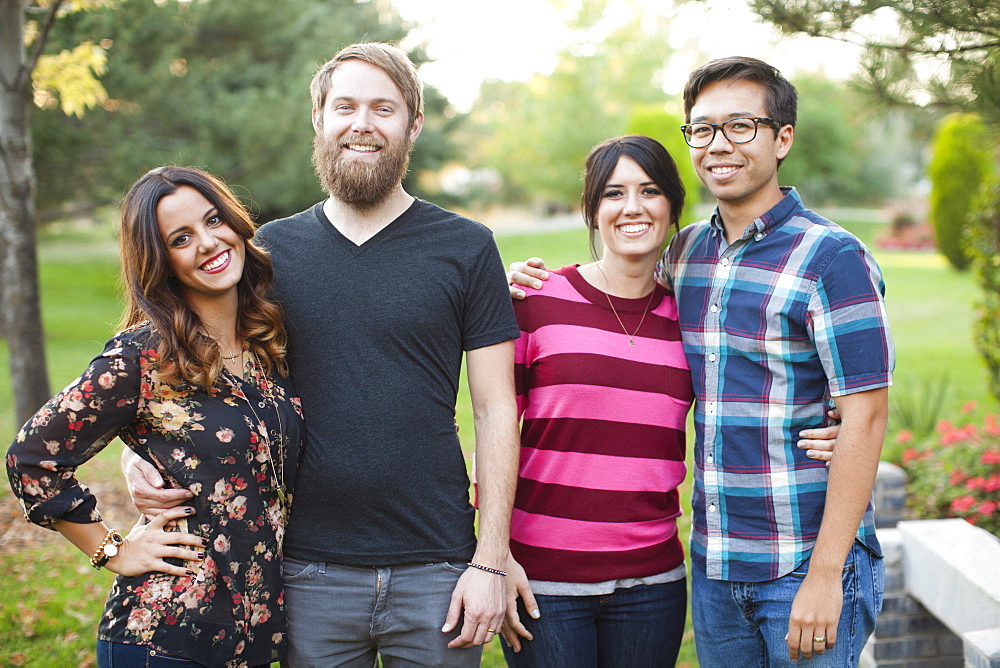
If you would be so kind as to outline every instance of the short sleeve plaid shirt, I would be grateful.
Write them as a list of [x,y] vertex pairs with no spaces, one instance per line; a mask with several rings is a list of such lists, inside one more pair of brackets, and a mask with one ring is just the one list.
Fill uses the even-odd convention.
[[[786,575],[810,555],[823,517],[828,473],[824,463],[809,459],[796,445],[799,430],[823,426],[833,397],[891,385],[894,351],[883,301],[884,287],[880,270],[868,249],[848,231],[804,208],[795,190],[782,188],[785,195],[777,205],[746,228],[742,238],[727,246],[718,212],[708,221],[686,227],[673,239],[657,269],[658,280],[676,292],[680,323],[696,396],[695,483],[693,497],[692,560],[704,566],[709,578],[738,581],[765,581]],[[856,539],[880,554],[870,503]]]

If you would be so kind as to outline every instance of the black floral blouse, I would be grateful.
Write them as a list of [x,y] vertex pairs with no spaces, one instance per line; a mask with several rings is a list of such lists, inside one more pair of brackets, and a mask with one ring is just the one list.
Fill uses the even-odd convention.
[[251,362],[247,362],[248,383],[225,374],[208,393],[184,382],[171,386],[159,380],[155,337],[147,327],[115,336],[81,376],[46,404],[22,427],[6,456],[12,490],[21,500],[28,520],[47,527],[59,519],[80,523],[101,521],[92,493],[75,478],[75,469],[97,454],[116,436],[160,471],[169,486],[192,489],[195,515],[179,521],[181,529],[210,539],[204,562],[185,562],[196,574],[183,577],[154,572],[135,577],[117,576],[98,629],[99,639],[143,646],[210,666],[256,666],[285,657],[286,617],[280,568],[281,548],[287,510],[275,485],[280,476],[291,491],[303,431],[300,405],[286,378],[264,377]]

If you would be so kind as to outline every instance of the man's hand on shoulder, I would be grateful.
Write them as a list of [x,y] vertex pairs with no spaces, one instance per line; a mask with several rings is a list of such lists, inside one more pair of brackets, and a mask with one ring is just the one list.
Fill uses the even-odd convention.
[[464,615],[464,621],[460,635],[448,643],[449,648],[461,648],[477,646],[491,641],[501,630],[505,615],[505,577],[470,566],[459,579],[451,598],[451,602],[442,632],[448,633],[455,629],[460,618]]
[[540,258],[535,257],[522,262],[511,263],[507,276],[511,299],[525,299],[525,291],[520,287],[531,287],[540,290],[543,281],[548,279],[549,275],[546,269],[544,261]]

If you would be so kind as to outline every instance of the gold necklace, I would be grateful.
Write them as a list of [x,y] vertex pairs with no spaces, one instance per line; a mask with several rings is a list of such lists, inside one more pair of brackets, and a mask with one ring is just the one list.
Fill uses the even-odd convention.
[[[282,517],[287,511],[287,494],[284,477],[283,462],[282,458],[280,469],[275,465],[272,457],[271,439],[265,421],[261,420],[248,396],[240,389],[241,393],[258,423],[262,428],[262,434],[266,441],[265,452],[272,471],[276,492],[282,505]],[[256,355],[252,355],[252,361],[256,372],[264,382],[266,393],[261,393],[264,398],[258,405],[262,409],[266,407],[268,400],[275,412],[278,426],[278,453],[280,459],[282,454],[283,434],[280,412],[274,393],[273,386],[264,373],[257,359]],[[231,381],[236,389],[239,389],[235,375],[224,367],[224,371],[233,377]]]
[[[611,309],[624,333],[628,337],[629,345],[635,346],[634,337],[637,334],[643,323],[655,292],[655,285],[651,292],[638,325],[634,331],[630,335],[625,327],[622,320],[616,310],[608,293],[604,292],[606,298]],[[600,261],[595,263],[605,282],[606,288],[610,288],[610,284],[600,265]]]
[[245,342],[240,344],[240,348],[238,352],[228,356],[224,354],[224,350],[221,344],[217,339],[216,342],[220,350],[220,355],[222,359],[228,361],[232,361],[238,358],[242,357],[245,351]]

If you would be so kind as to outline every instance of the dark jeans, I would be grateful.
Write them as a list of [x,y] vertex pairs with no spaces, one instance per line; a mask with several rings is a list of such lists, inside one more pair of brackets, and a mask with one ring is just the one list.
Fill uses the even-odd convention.
[[[153,650],[147,646],[121,643],[114,643],[98,639],[97,644],[97,656],[98,668],[204,668],[203,664],[197,663],[183,658],[165,654]],[[256,668],[267,668],[268,664]]]
[[617,590],[613,594],[586,596],[536,596],[541,616],[538,620],[530,619],[519,600],[519,617],[535,638],[530,641],[522,639],[520,652],[516,653],[504,643],[503,648],[508,665],[517,668],[616,668],[674,666],[680,646],[685,624],[687,596],[686,581],[682,580],[656,585],[643,585]]
[[179,657],[168,655],[152,650],[147,646],[121,643],[114,643],[102,640],[97,640],[97,659],[99,668],[204,668],[201,664]]

